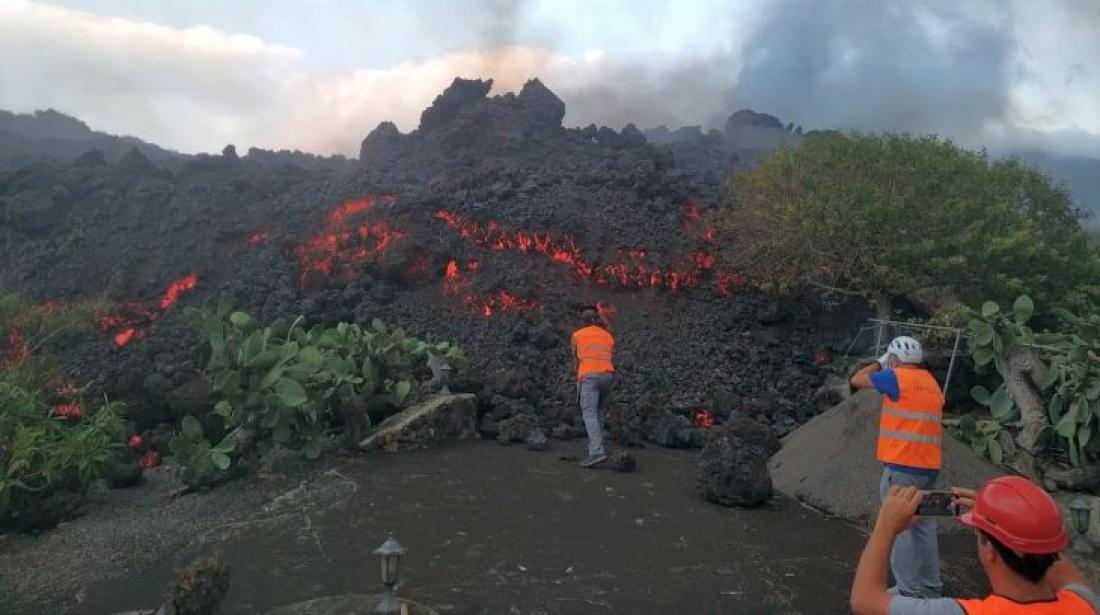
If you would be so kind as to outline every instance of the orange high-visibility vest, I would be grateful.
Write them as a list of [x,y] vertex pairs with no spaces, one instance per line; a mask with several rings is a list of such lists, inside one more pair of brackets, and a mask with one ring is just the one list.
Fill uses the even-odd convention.
[[877,457],[880,462],[926,469],[941,469],[942,429],[941,421],[944,402],[942,391],[932,374],[924,369],[902,367],[895,370],[899,391],[897,402],[883,395],[877,451]]
[[593,325],[577,330],[572,337],[578,361],[577,376],[578,380],[583,378],[586,374],[598,372],[614,372],[612,361],[614,346],[614,338],[606,329]]
[[1057,593],[1054,600],[1038,602],[1018,603],[997,595],[991,595],[983,599],[956,599],[967,615],[1092,615],[1096,613],[1086,599],[1072,590],[1064,589]]

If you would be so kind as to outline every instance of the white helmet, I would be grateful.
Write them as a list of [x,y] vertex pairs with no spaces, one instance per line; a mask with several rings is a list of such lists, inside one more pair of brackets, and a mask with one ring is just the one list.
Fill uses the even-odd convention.
[[887,355],[891,354],[897,356],[902,363],[913,364],[918,364],[922,362],[923,358],[923,351],[920,343],[914,338],[905,336],[901,336],[892,340],[888,346]]

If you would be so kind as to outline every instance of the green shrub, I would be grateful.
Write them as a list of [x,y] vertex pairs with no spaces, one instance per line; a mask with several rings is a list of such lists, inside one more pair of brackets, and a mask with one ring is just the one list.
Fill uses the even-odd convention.
[[109,470],[117,452],[122,449],[123,425],[116,404],[108,403],[89,413],[74,424],[72,420],[54,416],[38,394],[6,381],[0,376],[0,528],[21,525],[20,517],[35,510],[35,503],[62,489],[81,492],[94,480],[104,477]]
[[[302,316],[289,324],[281,320],[263,326],[245,312],[235,311],[225,296],[215,304],[185,310],[199,336],[194,358],[212,382],[217,401],[214,410],[227,434],[243,427],[271,440],[277,445],[299,450],[307,459],[319,456],[325,431],[341,405],[359,396],[379,394],[390,395],[398,406],[405,404],[412,390],[412,367],[427,360],[429,351],[442,356],[460,369],[466,365],[462,349],[446,342],[430,343],[407,336],[401,328],[389,328],[376,318],[369,329],[350,323],[305,328]],[[208,444],[196,419],[191,419],[173,441],[172,447],[186,467],[183,478],[192,484],[208,484],[219,480],[242,450],[224,440],[216,446]]]
[[782,292],[811,284],[862,295],[879,304],[880,315],[887,315],[892,299],[925,289],[945,289],[964,304],[973,305],[985,299],[1007,302],[1026,291],[1045,305],[1077,306],[1094,296],[1100,268],[1100,253],[1090,245],[1067,191],[1038,170],[1014,160],[989,160],[983,152],[972,152],[935,137],[916,138],[906,135],[843,134],[831,132],[809,135],[798,146],[781,148],[738,174],[730,184],[737,208],[713,210],[712,220],[722,244],[730,247],[719,252],[718,259],[762,287]]

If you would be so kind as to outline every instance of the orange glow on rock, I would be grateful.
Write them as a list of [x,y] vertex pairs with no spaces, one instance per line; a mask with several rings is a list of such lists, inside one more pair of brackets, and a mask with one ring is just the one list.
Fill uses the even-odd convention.
[[124,304],[122,313],[104,315],[97,318],[96,323],[100,330],[111,333],[112,340],[116,347],[123,347],[133,340],[144,337],[143,329],[155,323],[163,312],[173,307],[181,295],[197,287],[198,277],[195,273],[191,273],[169,284],[162,296],[154,306],[149,306],[139,303]]
[[23,335],[22,331],[17,327],[13,327],[8,333],[6,342],[6,346],[0,354],[0,370],[14,365],[26,358],[29,353],[29,344]]
[[191,273],[169,285],[159,304],[160,311],[164,311],[171,308],[176,302],[180,294],[194,289],[198,282],[197,274]]
[[716,422],[712,416],[708,409],[703,408],[695,411],[694,416],[694,424],[698,427],[706,429],[714,426]]
[[383,253],[392,243],[405,237],[405,232],[391,228],[385,221],[363,222],[352,228],[349,224],[349,219],[372,210],[379,203],[393,203],[394,195],[369,195],[361,199],[345,202],[329,212],[326,217],[327,223],[324,231],[312,236],[290,250],[300,264],[300,284],[304,286],[311,273],[327,277],[341,270],[349,278],[354,277],[360,264]]

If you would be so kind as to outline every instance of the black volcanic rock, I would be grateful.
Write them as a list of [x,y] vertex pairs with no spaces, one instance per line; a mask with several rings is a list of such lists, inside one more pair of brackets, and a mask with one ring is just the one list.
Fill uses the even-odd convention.
[[531,124],[556,129],[561,127],[566,111],[564,102],[545,86],[538,78],[527,81],[516,100],[517,104],[525,118],[529,119]]
[[[793,309],[781,325],[762,325],[756,318],[765,300],[747,287],[719,296],[717,268],[699,272],[691,287],[672,289],[667,274],[689,269],[695,255],[715,250],[684,209],[688,198],[707,211],[726,199],[724,182],[742,163],[732,154],[698,143],[648,144],[633,129],[563,128],[560,100],[534,80],[519,93],[489,97],[490,82],[458,80],[425,112],[421,129],[402,135],[393,124],[381,124],[361,144],[362,164],[296,152],[252,149],[232,165],[228,155],[189,156],[169,163],[132,153],[124,165],[139,172],[131,177],[114,168],[73,167],[70,160],[0,170],[0,286],[35,298],[73,300],[105,294],[119,305],[155,305],[171,282],[194,270],[199,283],[124,348],[114,348],[110,334],[93,329],[63,350],[63,367],[74,382],[93,382],[90,394],[106,393],[152,421],[173,420],[185,403],[161,391],[184,392],[196,369],[190,358],[196,336],[181,312],[224,293],[235,298],[235,307],[264,322],[304,315],[311,326],[345,318],[368,324],[376,317],[422,339],[454,341],[463,348],[479,381],[479,418],[486,434],[523,442],[535,428],[556,436],[582,434],[568,340],[577,323],[577,304],[601,301],[613,304],[618,370],[609,422],[622,446],[645,438],[671,446],[702,446],[704,433],[692,423],[692,410],[709,405],[714,391],[730,391],[743,400],[761,399],[778,380],[785,383],[775,402],[747,408],[753,418],[779,434],[797,425],[824,377],[819,368],[791,360],[797,350],[825,347],[807,312]],[[302,255],[306,246],[332,246],[365,247],[310,268]],[[382,192],[396,198],[350,214],[345,225],[334,222],[334,208]],[[623,286],[616,277],[642,268],[658,274]],[[154,369],[165,377],[154,397],[141,385]],[[453,259],[461,270],[456,286],[444,285],[444,270]],[[392,229],[386,249],[375,249],[374,228]],[[644,414],[646,396],[661,413]],[[77,152],[99,146],[89,140]]]
[[766,502],[772,496],[772,483],[767,465],[768,459],[781,448],[778,439],[764,426],[748,418],[736,416],[720,427],[708,430],[706,442],[698,458],[699,479],[698,486],[703,497],[709,501],[727,506],[755,506]]
[[93,148],[80,155],[73,163],[74,166],[81,167],[88,167],[105,166],[106,162],[105,155],[102,150]]
[[393,160],[400,152],[400,148],[403,142],[403,136],[393,122],[384,121],[368,134],[361,144],[359,158],[361,163],[367,165],[374,165]]
[[629,147],[640,147],[645,145],[647,141],[645,135],[632,123],[628,123],[622,129],[620,134],[622,146]]
[[742,109],[732,114],[725,122],[725,131],[727,135],[737,131],[739,129],[747,127],[784,130],[784,127],[780,120],[774,116],[764,113],[759,113],[749,109]]
[[151,160],[136,147],[132,147],[128,153],[119,161],[118,168],[126,174],[135,175],[158,175],[161,171]]
[[458,115],[460,111],[472,104],[485,100],[494,80],[464,79],[456,77],[452,84],[433,100],[431,106],[422,112],[419,129],[423,133],[428,133],[438,129],[447,124]]

